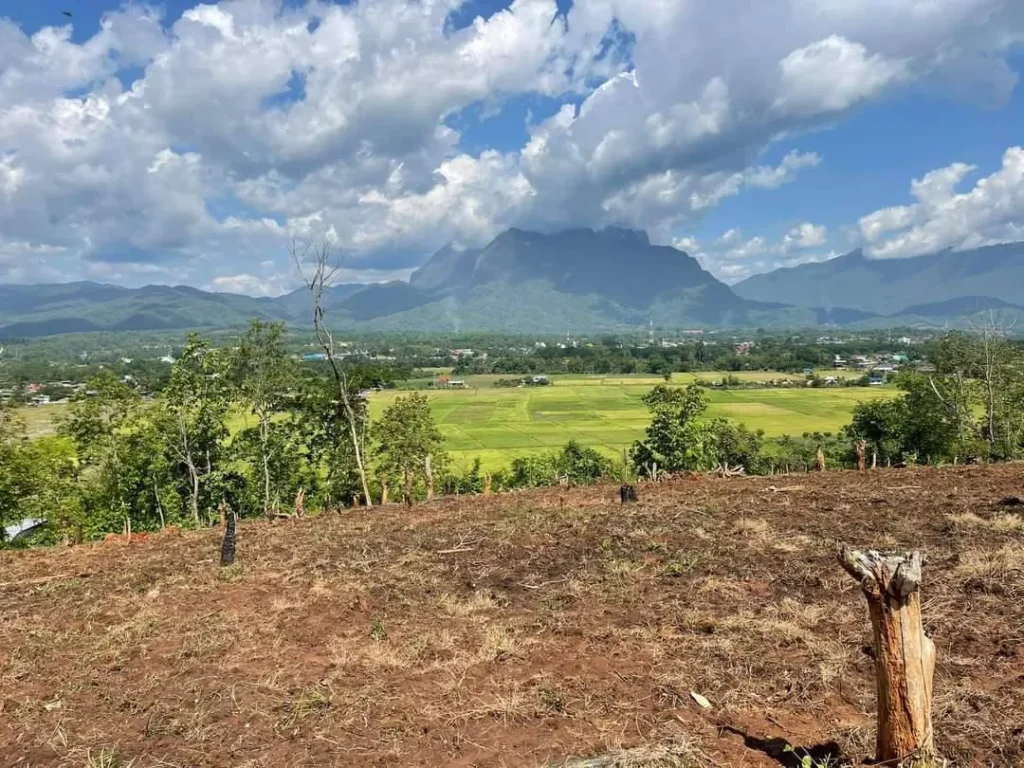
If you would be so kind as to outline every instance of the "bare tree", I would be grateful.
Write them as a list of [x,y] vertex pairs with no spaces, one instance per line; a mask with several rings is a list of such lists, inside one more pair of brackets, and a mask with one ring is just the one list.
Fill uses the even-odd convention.
[[328,234],[318,242],[311,241],[301,244],[293,240],[289,248],[289,253],[310,292],[313,304],[313,323],[318,342],[326,355],[337,387],[341,414],[347,423],[354,456],[363,491],[366,506],[372,506],[365,462],[365,441],[366,423],[357,418],[347,372],[339,361],[333,333],[326,323],[325,295],[340,267],[332,257],[335,242]]

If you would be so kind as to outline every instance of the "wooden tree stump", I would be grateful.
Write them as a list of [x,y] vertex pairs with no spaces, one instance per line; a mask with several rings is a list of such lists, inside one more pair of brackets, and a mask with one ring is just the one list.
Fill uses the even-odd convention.
[[820,444],[817,449],[816,462],[816,470],[819,472],[824,472],[826,468],[825,463],[825,459],[822,447]]
[[[226,514],[225,534],[222,542],[220,562],[220,567],[227,567],[234,564],[236,552],[236,520],[234,512]],[[221,510],[223,515],[223,504]]]
[[485,474],[484,478],[483,493],[484,496],[488,496],[491,495],[492,480],[492,476],[489,474]]
[[860,583],[867,599],[874,640],[878,719],[876,747],[876,760],[887,765],[921,768],[936,768],[940,763],[934,752],[931,714],[935,653],[934,644],[923,632],[920,593],[922,557],[919,552],[884,553],[872,550],[860,551],[839,545],[838,559],[843,568]]
[[386,478],[381,478],[381,505],[386,505],[388,502],[388,498],[389,490],[388,483]]
[[434,496],[434,481],[431,461],[431,457],[429,454],[425,457],[424,466],[426,489],[426,497],[428,501],[433,500]]
[[857,441],[856,445],[857,467],[859,472],[866,472],[866,442],[862,439]]
[[638,495],[636,489],[633,485],[626,484],[621,486],[620,491],[620,499],[622,504],[633,503],[638,503]]

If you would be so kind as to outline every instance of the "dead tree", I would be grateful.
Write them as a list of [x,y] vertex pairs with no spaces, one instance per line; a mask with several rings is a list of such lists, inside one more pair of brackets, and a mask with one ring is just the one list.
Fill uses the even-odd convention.
[[[372,503],[364,457],[366,428],[357,417],[347,373],[338,358],[333,333],[325,322],[326,313],[325,309],[326,293],[339,267],[331,265],[332,240],[326,235],[320,244],[309,243],[301,247],[294,240],[289,249],[290,255],[311,294],[313,305],[313,324],[318,342],[327,357],[337,388],[342,415],[347,424],[357,470],[361,483],[366,506],[371,507]],[[312,270],[307,274],[305,265],[306,257],[311,255],[313,262]]]
[[862,439],[857,441],[856,445],[857,467],[859,472],[866,472],[866,442]]
[[838,560],[842,567],[860,583],[868,603],[873,632],[878,718],[876,748],[876,761],[881,764],[921,768],[931,768],[940,764],[934,752],[931,714],[935,651],[933,642],[924,633],[921,614],[920,588],[922,572],[922,555],[918,552],[884,553],[872,550],[860,551],[839,545]]
[[633,503],[638,503],[638,495],[636,489],[633,485],[626,484],[621,486],[620,491],[620,499],[622,504]]

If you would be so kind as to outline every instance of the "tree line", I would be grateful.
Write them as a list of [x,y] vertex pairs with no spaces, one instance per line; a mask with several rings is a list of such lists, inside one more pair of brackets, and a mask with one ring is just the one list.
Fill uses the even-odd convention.
[[424,394],[414,393],[398,398],[371,424],[366,391],[382,384],[381,370],[329,358],[326,372],[296,363],[286,350],[283,326],[254,321],[234,347],[215,349],[201,335],[190,334],[159,398],[144,398],[134,385],[101,370],[70,403],[53,436],[29,440],[16,410],[0,408],[0,529],[27,518],[47,521],[43,541],[79,542],[111,532],[155,530],[171,525],[195,527],[213,524],[223,507],[247,516],[292,514],[357,505],[563,484],[585,484],[603,480],[628,481],[674,473],[742,469],[749,475],[812,469],[819,450],[833,468],[854,468],[859,440],[879,464],[901,464],[1010,460],[1024,457],[1024,356],[1018,347],[994,335],[949,334],[935,347],[935,373],[904,372],[895,378],[900,395],[857,405],[850,424],[835,434],[810,433],[773,438],[722,418],[707,418],[707,390],[696,384],[683,388],[658,385],[643,398],[652,416],[643,438],[617,458],[571,441],[561,450],[516,459],[504,470],[484,473],[478,460],[464,473],[453,468]]

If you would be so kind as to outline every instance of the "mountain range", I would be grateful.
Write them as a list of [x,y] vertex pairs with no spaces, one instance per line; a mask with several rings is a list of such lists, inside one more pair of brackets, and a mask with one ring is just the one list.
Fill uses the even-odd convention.
[[[1024,319],[1018,287],[1024,284],[1024,243],[904,259],[875,260],[858,251],[830,260],[754,276],[730,288],[701,267],[697,260],[676,248],[652,245],[644,233],[612,227],[601,231],[575,229],[547,235],[512,228],[479,249],[441,248],[405,282],[334,285],[326,300],[330,321],[338,327],[392,331],[506,331],[540,333],[591,332],[657,325],[661,327],[808,327],[825,324],[865,327],[968,325],[983,311]],[[310,322],[310,299],[304,288],[277,298],[257,298],[180,286],[151,286],[135,289],[90,282],[0,286],[0,337],[35,337],[69,332],[240,327],[254,317],[304,326]]]
[[919,306],[962,300],[961,304],[947,305],[954,315],[996,299],[1009,304],[1024,303],[1024,242],[960,252],[946,250],[935,254],[899,259],[869,259],[860,249],[824,262],[810,263],[753,276],[732,287],[740,297],[752,300],[781,302],[786,304],[852,308],[883,315],[910,314]]

